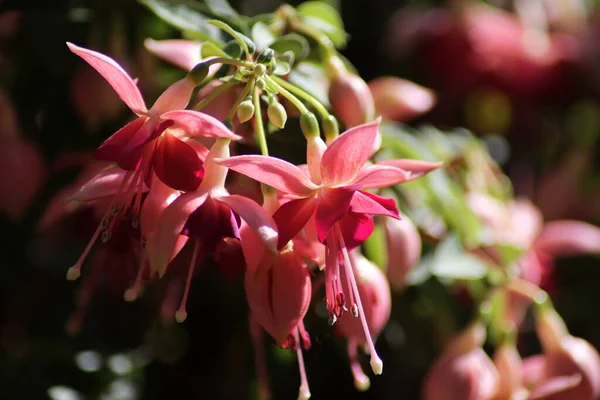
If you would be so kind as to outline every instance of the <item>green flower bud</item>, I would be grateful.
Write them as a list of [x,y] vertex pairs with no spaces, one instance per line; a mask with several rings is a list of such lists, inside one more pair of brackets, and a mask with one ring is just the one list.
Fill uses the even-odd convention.
[[339,135],[339,125],[337,120],[333,115],[329,115],[328,117],[323,120],[323,126],[325,137],[328,139],[333,139]]
[[269,121],[279,128],[281,129],[284,127],[287,120],[287,114],[284,108],[280,103],[275,100],[268,106],[267,110],[267,114]]
[[190,79],[192,79],[195,84],[198,85],[208,76],[209,71],[209,67],[207,63],[205,62],[201,62],[196,65],[187,75]]
[[253,72],[255,77],[261,77],[265,74],[266,70],[266,69],[265,65],[261,64],[255,64]]
[[251,100],[248,99],[241,102],[236,111],[237,113],[238,118],[241,123],[243,123],[249,120],[253,117],[255,109],[253,104]]
[[258,79],[256,82],[256,87],[261,90],[265,90],[267,85],[264,79]]
[[320,131],[318,121],[315,115],[311,111],[301,115],[300,119],[300,123],[301,129],[305,137],[312,137],[320,135]]
[[265,48],[259,55],[257,58],[256,62],[260,64],[270,64],[273,59],[275,53],[273,49],[267,48]]

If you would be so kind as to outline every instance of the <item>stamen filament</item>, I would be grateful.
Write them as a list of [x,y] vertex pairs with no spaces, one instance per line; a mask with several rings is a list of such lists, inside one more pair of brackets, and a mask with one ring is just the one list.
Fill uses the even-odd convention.
[[[301,346],[296,346],[296,350],[298,361],[300,376],[300,384],[298,400],[308,400],[311,396],[307,378],[303,356]],[[297,343],[299,343],[298,330],[293,333]]]
[[355,388],[360,391],[365,391],[369,389],[370,385],[370,381],[367,375],[363,371],[358,359],[357,348],[357,344],[355,340],[349,338],[348,343],[348,353],[350,364],[351,371],[353,376]]
[[367,343],[367,345],[370,355],[370,364],[373,371],[376,375],[380,375],[383,370],[383,363],[377,353],[370,333],[359,292],[352,265],[350,259],[343,237],[341,230],[337,222],[334,226],[334,235],[338,238],[344,261],[345,273],[350,277],[351,289],[354,293],[359,315]]
[[194,270],[197,259],[202,246],[201,245],[200,240],[196,240],[192,257],[189,268],[183,295],[179,309],[176,311],[175,316],[176,321],[180,323],[184,322],[187,316],[186,306]]
[[124,300],[128,302],[135,301],[138,297],[140,293],[142,286],[142,278],[146,265],[146,252],[142,250],[141,254],[140,265],[135,280],[132,286],[125,291],[124,296]]

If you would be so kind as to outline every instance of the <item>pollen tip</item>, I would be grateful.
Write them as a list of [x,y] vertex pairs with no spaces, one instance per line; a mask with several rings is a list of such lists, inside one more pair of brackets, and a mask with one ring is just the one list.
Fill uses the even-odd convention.
[[383,361],[379,358],[377,354],[372,354],[374,355],[371,355],[370,363],[372,370],[375,375],[381,375],[383,371]]
[[298,400],[306,400],[310,399],[311,395],[310,390],[307,388],[301,387],[299,393]]
[[81,273],[80,269],[78,266],[74,266],[70,268],[69,268],[66,275],[66,279],[70,281],[72,281],[76,280],[80,277]]
[[357,390],[362,392],[367,391],[370,387],[370,380],[367,376],[363,376],[363,377],[355,379],[354,381],[354,385]]
[[124,300],[127,302],[131,302],[135,301],[138,297],[139,295],[139,291],[134,287],[135,288],[130,288],[125,291],[124,296]]
[[183,323],[187,318],[187,312],[184,310],[179,309],[175,314],[175,320],[179,323]]

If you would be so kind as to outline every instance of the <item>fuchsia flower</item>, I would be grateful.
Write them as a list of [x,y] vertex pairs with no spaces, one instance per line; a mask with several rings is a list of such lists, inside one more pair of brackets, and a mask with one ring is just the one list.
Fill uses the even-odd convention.
[[[347,249],[355,247],[367,238],[373,230],[372,214],[377,214],[400,218],[394,201],[365,191],[364,189],[379,188],[407,181],[439,167],[440,163],[430,163],[413,160],[391,160],[372,165],[366,163],[370,157],[373,143],[378,133],[379,120],[350,129],[336,139],[327,147],[319,137],[308,137],[307,161],[308,176],[301,168],[277,158],[254,155],[239,156],[216,161],[221,164],[275,188],[291,200],[281,206],[273,216],[279,228],[279,241],[277,247],[281,249],[314,217],[318,240],[327,245],[326,266],[326,303],[332,325],[349,303],[354,316],[360,316],[367,341],[373,369],[378,375],[382,370],[382,363],[375,350],[363,311],[351,263]],[[349,292],[345,294],[341,285],[339,253],[343,256]],[[412,169],[419,172],[412,175]]]
[[417,265],[421,257],[421,252],[422,244],[420,235],[418,230],[412,221],[406,217],[401,220],[397,220],[390,218],[386,218],[384,222],[384,228],[386,236],[387,250],[386,274],[391,286],[395,289],[402,289],[405,285],[406,278],[411,269]]
[[399,78],[390,76],[383,76],[370,81],[368,85],[373,97],[376,111],[384,118],[394,120],[405,122],[420,116],[430,110],[436,104],[436,96],[434,92],[413,82]]
[[95,154],[97,159],[118,163],[121,168],[128,171],[135,171],[134,187],[141,187],[144,179],[148,183],[151,177],[150,172],[154,171],[163,182],[174,189],[188,191],[198,188],[204,174],[203,162],[196,150],[200,145],[181,139],[188,137],[222,137],[232,139],[239,138],[215,118],[193,110],[184,110],[197,83],[190,75],[172,84],[158,99],[149,111],[136,84],[122,68],[112,59],[102,54],[67,43],[72,52],[81,57],[104,77],[125,103],[139,117],[126,125],[101,144]]
[[215,164],[214,159],[229,157],[229,139],[219,139],[212,147],[206,159],[207,171],[206,177],[196,192],[191,192],[183,194],[164,210],[159,219],[156,231],[155,251],[148,254],[152,272],[163,276],[169,263],[180,251],[183,243],[192,238],[194,242],[194,250],[188,273],[182,301],[176,315],[178,321],[184,321],[187,315],[185,307],[195,266],[199,258],[211,255],[217,260],[229,241],[239,242],[240,238],[239,228],[241,223],[240,218],[252,228],[265,244],[267,248],[276,253],[276,245],[278,237],[275,223],[256,202],[242,196],[229,194],[224,186],[228,168]]

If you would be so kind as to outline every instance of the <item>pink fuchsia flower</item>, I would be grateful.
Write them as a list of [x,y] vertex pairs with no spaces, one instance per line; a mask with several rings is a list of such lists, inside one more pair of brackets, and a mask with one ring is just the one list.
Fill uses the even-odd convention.
[[[338,137],[327,147],[319,137],[308,137],[307,160],[308,175],[300,168],[283,160],[271,157],[254,155],[240,156],[216,161],[221,164],[270,186],[276,189],[291,200],[281,206],[273,216],[279,228],[278,249],[283,248],[314,217],[318,240],[327,246],[325,275],[326,283],[326,305],[333,325],[346,307],[346,296],[354,316],[360,316],[367,340],[373,369],[378,375],[382,370],[382,364],[374,348],[362,307],[347,248],[354,248],[366,239],[374,229],[371,215],[377,214],[400,218],[394,201],[365,191],[363,189],[379,188],[407,181],[439,167],[440,163],[429,163],[416,160],[392,160],[372,165],[366,163],[370,157],[372,146],[378,132],[379,121],[354,127]],[[343,265],[351,292],[345,294],[341,286],[339,258],[341,252],[344,259]],[[413,167],[418,173],[411,174]]]
[[513,343],[507,342],[501,344],[495,351],[493,357],[493,361],[499,373],[499,389],[496,395],[495,399],[499,400],[510,399],[523,399],[527,397],[523,382],[523,361],[516,347]]
[[595,348],[585,340],[570,335],[564,322],[555,310],[549,307],[543,307],[538,310],[536,317],[537,324],[536,328],[544,353],[544,366],[541,380],[531,392],[530,398],[544,398],[560,400],[584,400],[597,398],[600,394],[600,356]]
[[394,120],[404,122],[411,120],[427,112],[435,105],[436,97],[434,93],[430,90],[410,81],[395,77],[385,76],[370,81],[368,85],[373,97],[376,111],[380,115],[386,119]]
[[387,249],[386,274],[391,286],[395,289],[402,289],[405,285],[406,277],[410,270],[418,264],[421,256],[421,237],[414,223],[404,215],[401,220],[386,218],[384,222],[384,227],[386,238]]
[[[391,311],[391,293],[387,279],[380,269],[361,254],[357,248],[349,253],[357,276],[358,288],[368,326],[372,337],[376,338],[388,322]],[[337,331],[348,340],[348,351],[351,369],[353,375],[355,387],[362,391],[367,390],[370,384],[369,379],[363,372],[357,357],[357,346],[367,347],[367,341],[360,321],[347,313],[343,313],[337,322],[336,327]],[[352,292],[350,287],[344,287],[346,293]],[[349,282],[343,278],[342,282]]]
[[207,170],[206,177],[196,192],[189,192],[180,196],[166,208],[160,217],[156,233],[156,251],[148,254],[152,271],[162,277],[166,272],[168,264],[181,250],[180,244],[193,239],[194,250],[188,273],[182,301],[175,318],[181,322],[188,316],[185,307],[195,266],[199,259],[208,256],[218,257],[229,240],[240,242],[239,229],[242,220],[248,224],[271,251],[276,252],[276,245],[278,237],[275,223],[256,202],[242,196],[230,195],[224,186],[228,168],[215,164],[214,158],[225,158],[229,156],[229,139],[218,139],[211,148],[206,160]]
[[147,109],[142,96],[136,84],[114,60],[102,54],[67,43],[71,51],[82,58],[105,78],[124,102],[138,117],[126,125],[101,144],[95,153],[96,159],[115,162],[124,170],[136,172],[134,188],[142,186],[144,180],[149,180],[152,170],[166,184],[174,189],[188,191],[198,188],[204,174],[203,162],[191,141],[181,140],[185,137],[222,137],[232,139],[239,138],[220,122],[208,115],[192,110],[184,110],[197,83],[192,73],[170,86],[157,100],[151,109]]
[[155,40],[148,38],[144,41],[144,45],[148,51],[157,56],[186,71],[190,71],[198,64],[202,61],[201,56],[202,43],[180,39],[155,41]]
[[475,323],[454,339],[447,348],[434,363],[424,379],[422,394],[423,400],[493,400],[498,391],[500,380],[498,372],[492,361],[481,347],[485,340],[485,327],[479,323]]

